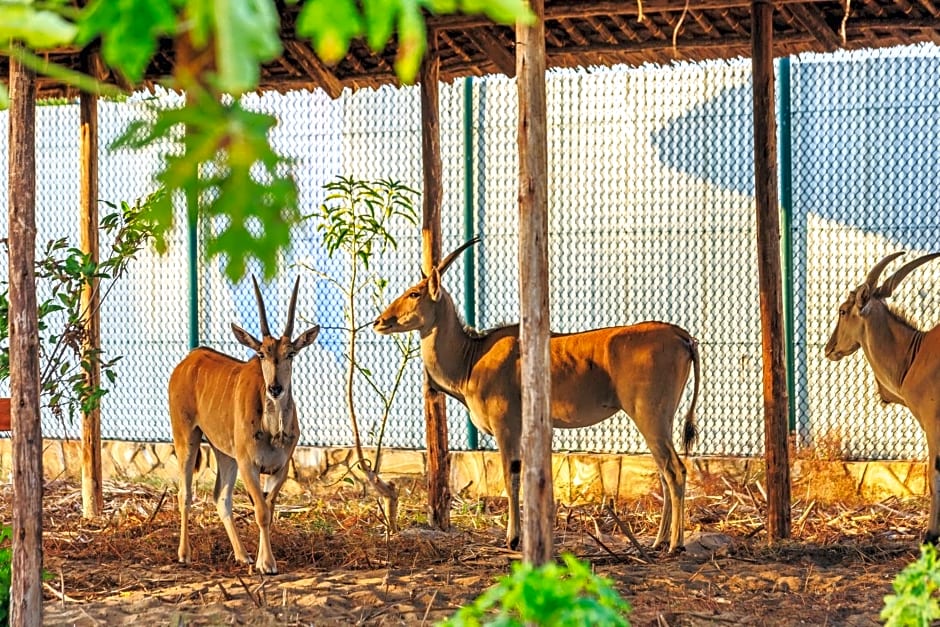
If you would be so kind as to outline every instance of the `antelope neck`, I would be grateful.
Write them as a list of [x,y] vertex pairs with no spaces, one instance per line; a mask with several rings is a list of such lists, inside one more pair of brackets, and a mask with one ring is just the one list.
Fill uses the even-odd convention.
[[916,357],[922,343],[924,333],[886,312],[885,324],[879,326],[878,332],[869,336],[865,351],[871,363],[877,379],[897,394]]
[[463,396],[462,390],[468,379],[469,368],[468,364],[472,363],[474,351],[473,340],[466,332],[456,313],[452,300],[446,292],[442,292],[436,324],[421,338],[421,352],[424,363],[430,377],[437,387],[446,392],[459,398]]

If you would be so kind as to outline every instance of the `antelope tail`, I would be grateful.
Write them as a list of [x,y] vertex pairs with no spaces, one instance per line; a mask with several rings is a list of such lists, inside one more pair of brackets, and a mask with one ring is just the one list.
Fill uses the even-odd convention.
[[698,440],[698,431],[694,417],[694,412],[699,394],[700,382],[700,362],[698,350],[698,342],[693,338],[689,338],[688,344],[692,360],[694,381],[693,396],[688,410],[684,418],[683,437],[683,446],[686,457],[692,448]]

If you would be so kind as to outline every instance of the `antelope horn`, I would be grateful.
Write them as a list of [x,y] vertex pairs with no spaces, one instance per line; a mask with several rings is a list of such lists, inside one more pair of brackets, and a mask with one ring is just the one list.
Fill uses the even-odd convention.
[[260,318],[260,324],[262,336],[265,337],[270,335],[268,323],[266,316],[265,308],[258,284],[254,275],[252,275],[252,280],[256,299],[259,310]]
[[940,253],[931,253],[920,257],[904,265],[887,279],[878,288],[876,293],[880,296],[887,297],[891,295],[893,291],[897,286],[908,274],[921,265],[935,258],[940,257]]
[[466,242],[452,252],[443,260],[438,265],[438,273],[443,274],[451,264],[456,259],[458,255],[471,246],[479,242],[481,237],[477,236]]
[[900,251],[891,254],[879,261],[871,270],[866,278],[865,283],[874,292],[879,277],[887,265],[896,258],[904,254],[904,251]]
[[294,317],[299,286],[300,276],[298,275],[295,281],[289,307],[287,321],[283,335],[289,339],[291,338],[294,324]]

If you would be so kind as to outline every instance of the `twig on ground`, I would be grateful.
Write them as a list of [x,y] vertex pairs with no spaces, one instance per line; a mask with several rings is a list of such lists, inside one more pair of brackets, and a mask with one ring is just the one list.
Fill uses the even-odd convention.
[[256,607],[259,608],[261,607],[260,601],[257,599],[248,586],[241,577],[240,575],[236,575],[236,577],[251,600]]
[[640,554],[643,559],[648,563],[652,563],[652,559],[629,529],[620,519],[609,504],[605,504],[604,508],[613,519],[615,523],[621,531],[629,540],[634,547]]
[[422,618],[421,625],[425,625],[429,614],[437,595],[439,591],[438,589],[435,589],[429,601],[424,614]]

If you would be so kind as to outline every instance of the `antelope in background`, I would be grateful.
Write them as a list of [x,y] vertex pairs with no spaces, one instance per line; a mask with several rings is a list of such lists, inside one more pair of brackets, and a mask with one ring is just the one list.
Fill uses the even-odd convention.
[[[192,477],[204,435],[215,453],[218,467],[214,492],[217,511],[233,547],[235,558],[239,563],[250,564],[250,559],[237,534],[232,517],[232,493],[239,471],[254,507],[259,536],[256,569],[265,574],[277,574],[277,568],[270,544],[270,530],[276,498],[286,478],[291,457],[299,436],[299,425],[291,387],[292,360],[299,351],[314,342],[320,327],[315,325],[291,341],[299,280],[295,281],[283,337],[277,338],[270,335],[263,301],[256,280],[252,278],[260,319],[261,341],[233,323],[232,330],[238,342],[256,352],[255,356],[246,362],[205,347],[196,348],[188,354],[174,370],[169,381],[169,407],[175,448],[180,472],[178,501],[181,517],[179,563],[191,563],[188,517],[192,502]],[[261,484],[261,475],[266,475],[264,489]]]
[[908,408],[925,431],[928,445],[927,476],[931,502],[925,541],[936,544],[940,536],[940,325],[925,332],[918,329],[885,302],[904,278],[917,267],[937,257],[940,253],[924,255],[904,265],[881,284],[877,285],[879,277],[889,263],[904,253],[896,252],[878,262],[861,285],[849,293],[848,298],[839,306],[837,324],[824,350],[828,359],[837,361],[862,349],[874,373],[880,398],[886,403],[899,403]]
[[[669,537],[671,552],[683,547],[685,468],[672,443],[673,420],[692,369],[695,375],[694,394],[684,422],[683,443],[686,454],[698,435],[693,416],[699,389],[700,366],[696,340],[680,327],[660,322],[645,323],[566,334],[552,334],[550,341],[551,379],[551,413],[554,427],[567,428],[591,426],[622,410],[632,417],[648,445],[658,469],[664,497],[661,522],[654,548]],[[461,251],[480,240],[474,238],[450,254],[420,282],[404,291],[374,322],[374,329],[383,335],[417,330],[421,338],[421,355],[432,386],[466,405],[476,426],[495,438],[501,457],[502,470],[509,501],[508,547],[516,550],[520,541],[521,407],[519,325],[500,327],[481,333],[464,328],[450,296],[441,286],[441,276]]]

